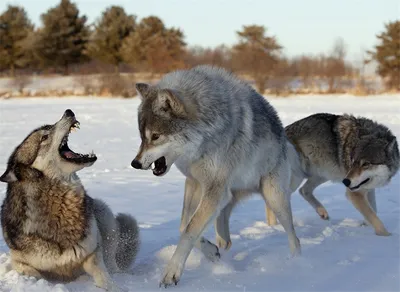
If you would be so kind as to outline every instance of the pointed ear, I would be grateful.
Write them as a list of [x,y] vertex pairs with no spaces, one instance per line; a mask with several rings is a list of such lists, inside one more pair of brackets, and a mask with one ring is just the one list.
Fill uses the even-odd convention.
[[8,183],[14,182],[18,180],[13,170],[9,167],[8,167],[6,171],[1,175],[0,180],[1,182]]
[[386,147],[386,151],[388,152],[392,152],[395,148],[397,144],[397,141],[395,136],[391,136],[389,139],[389,141]]
[[157,101],[156,101],[154,110],[160,114],[163,115],[167,114],[168,115],[172,114],[178,117],[182,117],[182,118],[187,116],[187,112],[184,104],[179,98],[176,93],[169,89],[163,89],[158,92],[158,94]]
[[137,91],[139,96],[142,100],[146,98],[147,97],[150,90],[150,85],[145,83],[136,83],[135,85],[136,91]]

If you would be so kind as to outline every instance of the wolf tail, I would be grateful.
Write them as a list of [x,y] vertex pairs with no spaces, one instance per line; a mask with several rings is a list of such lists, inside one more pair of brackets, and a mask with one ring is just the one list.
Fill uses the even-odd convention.
[[287,147],[288,159],[291,167],[291,171],[290,186],[291,192],[294,192],[300,185],[307,176],[306,170],[305,169],[305,165],[303,165],[303,161],[300,153],[298,153],[294,145],[289,141],[287,141]]
[[116,253],[116,260],[117,266],[122,270],[127,270],[134,261],[137,254],[139,250],[140,242],[139,232],[139,228],[136,221],[132,216],[125,214],[120,214],[116,215],[116,220],[119,227],[119,238]]

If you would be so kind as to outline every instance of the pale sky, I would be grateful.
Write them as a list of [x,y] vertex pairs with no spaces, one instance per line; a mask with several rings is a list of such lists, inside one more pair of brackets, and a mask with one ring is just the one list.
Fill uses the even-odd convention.
[[[275,35],[280,43],[285,47],[284,53],[290,56],[306,53],[316,54],[320,52],[327,52],[331,47],[336,37],[343,37],[348,47],[348,59],[354,61],[359,60],[361,49],[370,49],[376,42],[375,35],[383,30],[384,22],[400,20],[400,0],[229,0],[85,0],[74,0],[81,12],[87,16],[90,23],[97,19],[105,8],[115,4],[124,7],[127,13],[136,15],[139,19],[151,15],[155,15],[161,18],[167,26],[179,27],[184,31],[188,45],[215,46],[222,43],[230,45],[237,41],[235,30],[240,30],[243,25],[256,24],[266,26],[270,34]],[[40,25],[40,14],[57,4],[59,0],[0,0],[0,12],[4,11],[8,3],[22,5],[35,25]]]

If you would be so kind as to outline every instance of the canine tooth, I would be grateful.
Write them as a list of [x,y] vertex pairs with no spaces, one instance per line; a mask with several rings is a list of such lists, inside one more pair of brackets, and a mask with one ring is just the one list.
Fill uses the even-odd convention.
[[151,169],[154,170],[155,169],[155,165],[154,161],[151,165]]

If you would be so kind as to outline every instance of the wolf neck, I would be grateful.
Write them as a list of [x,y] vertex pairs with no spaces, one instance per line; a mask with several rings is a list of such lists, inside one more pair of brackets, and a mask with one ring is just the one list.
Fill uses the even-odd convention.
[[52,180],[55,179],[61,181],[68,182],[66,183],[80,184],[80,180],[78,176],[75,172],[68,174],[61,171],[50,171],[47,169],[46,169],[42,171],[46,177]]

